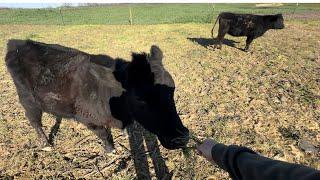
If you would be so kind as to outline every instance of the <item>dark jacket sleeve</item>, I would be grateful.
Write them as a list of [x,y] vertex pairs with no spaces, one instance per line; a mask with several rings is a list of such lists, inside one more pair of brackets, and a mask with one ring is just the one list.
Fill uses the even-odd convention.
[[217,164],[221,168],[228,172],[232,179],[237,180],[288,180],[320,180],[320,171],[304,166],[271,159],[261,156],[257,154],[253,151],[247,148],[233,145],[228,146],[221,144],[216,144],[211,151],[213,159]]

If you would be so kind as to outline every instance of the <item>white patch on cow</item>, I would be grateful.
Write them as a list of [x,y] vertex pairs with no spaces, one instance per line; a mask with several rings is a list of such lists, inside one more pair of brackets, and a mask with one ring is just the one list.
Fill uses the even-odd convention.
[[58,94],[52,93],[54,92],[49,92],[49,94],[48,92],[46,96],[51,99],[57,100],[61,100],[60,95]]
[[164,67],[162,63],[163,55],[163,54],[160,48],[154,45],[151,48],[150,52],[150,56],[148,58],[150,64],[151,70],[154,74],[155,85],[156,84],[160,84],[165,85],[171,87],[175,87],[174,81],[169,73]]

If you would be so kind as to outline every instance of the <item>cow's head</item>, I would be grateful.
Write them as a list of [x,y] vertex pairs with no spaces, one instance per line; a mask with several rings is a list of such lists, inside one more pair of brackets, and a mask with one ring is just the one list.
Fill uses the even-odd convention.
[[271,24],[273,30],[274,29],[283,29],[284,27],[284,22],[283,15],[281,14],[275,14],[277,15],[273,15],[269,20]]
[[189,142],[189,133],[188,128],[184,127],[177,113],[174,100],[174,95],[175,87],[174,82],[170,74],[165,69],[162,64],[163,54],[159,47],[155,46],[151,46],[150,54],[132,54],[132,60],[127,69],[126,88],[130,98],[130,111],[134,119],[140,123],[144,128],[157,135],[158,138],[163,146],[168,149],[175,149],[183,147]]

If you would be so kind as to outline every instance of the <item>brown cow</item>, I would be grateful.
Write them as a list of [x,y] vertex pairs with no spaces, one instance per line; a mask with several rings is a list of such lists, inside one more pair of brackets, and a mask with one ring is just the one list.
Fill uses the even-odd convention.
[[184,147],[189,139],[189,131],[183,125],[177,114],[173,97],[174,89],[174,82],[172,78],[162,65],[162,51],[156,46],[152,46],[150,54],[132,54],[132,62],[127,62],[120,59],[114,59],[105,55],[93,55],[58,45],[48,44],[27,40],[9,40],[5,59],[7,67],[14,81],[20,101],[30,122],[45,145],[49,145],[48,139],[42,129],[41,119],[43,111],[59,117],[73,118],[85,125],[104,141],[107,152],[111,151],[113,147],[110,127],[124,128],[134,120],[138,122],[148,130],[157,135],[164,148],[173,149]]

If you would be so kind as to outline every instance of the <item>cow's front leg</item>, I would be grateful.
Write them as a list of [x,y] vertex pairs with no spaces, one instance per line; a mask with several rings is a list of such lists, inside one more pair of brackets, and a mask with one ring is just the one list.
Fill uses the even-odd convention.
[[253,36],[247,36],[245,49],[243,50],[246,52],[248,52],[250,44],[251,44],[254,38]]
[[28,118],[28,119],[31,125],[36,131],[39,138],[41,140],[42,146],[47,147],[49,147],[51,145],[48,140],[48,139],[43,130],[42,127],[41,118],[42,120],[42,111],[39,109],[38,108],[29,106],[28,108],[26,105],[25,110],[26,117]]
[[114,151],[114,143],[110,128],[106,128],[103,126],[98,126],[90,123],[85,125],[97,136],[102,140],[104,144],[104,148],[107,153],[110,153]]

